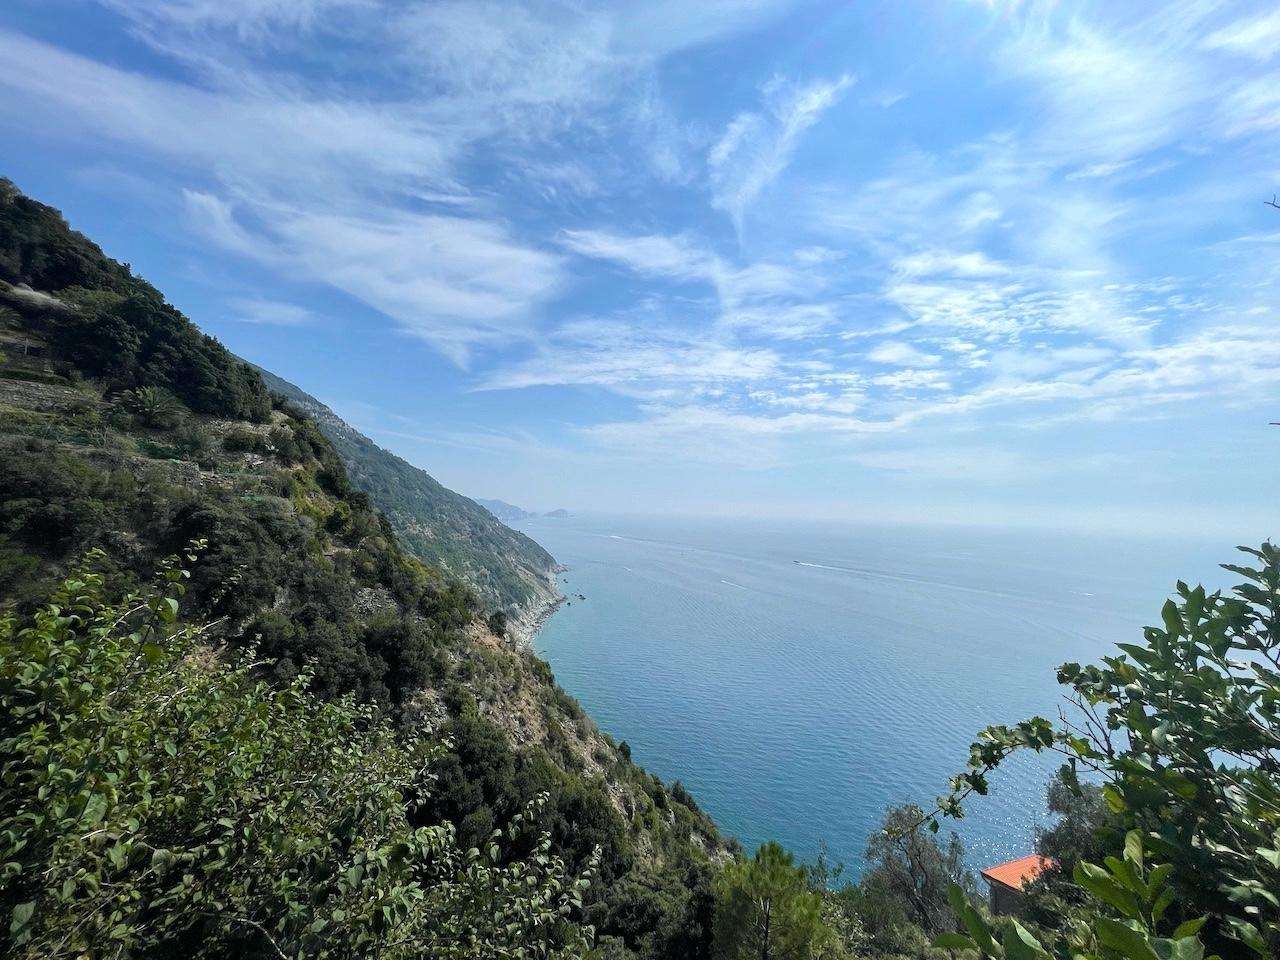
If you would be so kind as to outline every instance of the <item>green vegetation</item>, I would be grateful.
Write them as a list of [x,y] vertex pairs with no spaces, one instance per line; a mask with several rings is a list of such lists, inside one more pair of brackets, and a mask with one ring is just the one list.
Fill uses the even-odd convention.
[[733,861],[724,868],[717,884],[716,931],[716,955],[724,960],[805,960],[826,955],[833,940],[833,931],[823,923],[822,896],[810,888],[805,869],[795,864],[792,856],[776,843],[762,844],[752,859]]
[[401,544],[412,555],[469,583],[485,606],[506,615],[513,624],[527,628],[539,612],[554,601],[557,594],[554,583],[555,561],[544,549],[528,537],[504,525],[479,504],[448,489],[425,472],[379,446],[339,418],[331,409],[294,385],[266,371],[261,371],[267,386],[315,421],[340,455],[355,487],[365,493],[386,515]]
[[[1105,867],[1081,862],[1075,870],[1075,883],[1091,898],[1080,915],[1074,918],[1069,935],[1056,938],[1055,956],[1068,960],[1202,960],[1206,950],[1198,934],[1207,919],[1203,917],[1182,922],[1161,937],[1159,928],[1173,926],[1165,919],[1176,902],[1168,865],[1147,869],[1140,832],[1128,833],[1122,857],[1107,857]],[[959,887],[951,888],[951,903],[966,932],[942,934],[935,941],[936,947],[973,952],[991,960],[1049,960],[1050,954],[1040,940],[1015,918],[992,924],[966,897]]]
[[57,339],[60,352],[85,374],[102,379],[115,392],[143,387],[166,388],[196,412],[262,421],[270,412],[270,400],[260,378],[245,364],[190,324],[155,288],[133,275],[128,268],[108,259],[95,244],[71,230],[57,212],[22,195],[10,181],[0,179],[0,281],[50,294],[64,306],[30,312],[40,333]]
[[62,583],[48,604],[24,620],[0,619],[0,901],[10,921],[10,956],[38,958],[157,956],[315,957],[553,957],[581,955],[591,933],[576,922],[593,864],[574,876],[550,850],[550,837],[528,839],[541,805],[537,802],[468,850],[450,825],[423,821],[423,793],[442,748],[417,736],[398,734],[372,709],[348,698],[325,703],[306,692],[306,674],[278,689],[259,680],[248,652],[223,663],[208,647],[209,631],[174,624],[188,571],[167,563],[153,589],[108,603],[102,575],[86,568]]
[[[1280,550],[1268,543],[1256,548],[1240,547],[1255,565],[1223,565],[1246,579],[1227,596],[1178,582],[1176,600],[1168,600],[1161,613],[1162,626],[1145,628],[1143,644],[1121,644],[1119,653],[1096,665],[1064,664],[1057,674],[1077,706],[1077,720],[1058,728],[1039,717],[1011,727],[989,727],[972,747],[968,769],[954,780],[952,793],[940,801],[940,811],[956,816],[966,795],[986,792],[988,773],[1019,749],[1054,750],[1101,781],[1100,795],[1115,819],[1089,840],[1104,842],[1121,831],[1135,837],[1170,877],[1169,910],[1175,923],[1207,918],[1203,934],[1210,947],[1227,955],[1244,946],[1265,957],[1280,948],[1280,667]],[[1075,867],[1076,883],[1093,892],[1089,868]],[[1106,903],[1126,899],[1113,894]]]

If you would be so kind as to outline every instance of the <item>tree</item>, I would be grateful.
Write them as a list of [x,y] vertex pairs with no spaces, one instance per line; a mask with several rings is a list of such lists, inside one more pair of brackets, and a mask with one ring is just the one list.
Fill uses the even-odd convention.
[[1037,717],[1012,727],[989,727],[971,747],[969,767],[953,780],[951,794],[939,800],[939,813],[961,815],[963,798],[988,791],[987,775],[1011,753],[1023,749],[1056,751],[1100,779],[1102,796],[1121,824],[1173,873],[1177,909],[1184,919],[1207,915],[1206,942],[1224,952],[1239,951],[1241,943],[1263,957],[1280,947],[1280,688],[1280,550],[1266,542],[1257,549],[1241,547],[1255,565],[1223,565],[1245,579],[1227,596],[1177,582],[1177,598],[1164,603],[1160,625],[1145,628],[1142,644],[1119,644],[1119,653],[1095,665],[1063,664],[1057,675],[1077,709],[1073,717],[1063,715],[1059,727]]
[[501,639],[507,639],[508,618],[505,612],[500,609],[491,613],[488,618],[487,623],[490,631],[496,636]]
[[1070,765],[1064,765],[1050,782],[1047,791],[1047,808],[1058,819],[1052,826],[1038,832],[1036,846],[1038,853],[1053,864],[1024,890],[1023,905],[1019,912],[1022,917],[1051,930],[1060,929],[1069,915],[1086,900],[1085,893],[1072,880],[1077,865],[1086,862],[1100,862],[1123,845],[1124,829],[1119,817],[1108,807],[1099,784],[1080,780]]
[[735,860],[726,866],[718,880],[715,920],[715,947],[717,956],[725,960],[805,960],[819,955],[833,935],[822,919],[822,897],[810,889],[804,868],[795,864],[792,856],[774,841],[762,845],[751,860]]
[[208,645],[206,630],[176,624],[186,571],[170,561],[152,589],[110,604],[106,578],[88,568],[72,575],[31,618],[0,618],[0,904],[10,935],[5,956],[31,958],[158,956],[316,958],[344,957],[555,958],[580,955],[590,944],[590,930],[574,921],[594,864],[575,877],[551,851],[549,836],[534,839],[527,856],[514,855],[539,819],[539,799],[471,849],[460,846],[450,823],[414,826],[421,793],[440,746],[417,737],[403,738],[372,708],[349,699],[325,703],[306,692],[306,675],[277,690],[256,678],[261,665],[247,655],[227,665]]
[[885,896],[905,907],[908,918],[931,936],[952,928],[953,920],[947,892],[954,884],[971,891],[975,883],[965,866],[963,844],[953,832],[943,847],[930,833],[920,829],[925,816],[919,807],[909,804],[888,809],[881,830],[872,835],[868,843],[867,860],[870,867],[863,879],[863,887],[869,894]]
[[1037,837],[1037,853],[1057,863],[1056,873],[1070,877],[1077,864],[1083,861],[1099,861],[1122,843],[1124,831],[1117,815],[1109,808],[1099,784],[1080,780],[1075,770],[1069,764],[1063,766],[1049,783],[1046,800],[1048,811],[1058,818],[1052,827],[1041,830]]

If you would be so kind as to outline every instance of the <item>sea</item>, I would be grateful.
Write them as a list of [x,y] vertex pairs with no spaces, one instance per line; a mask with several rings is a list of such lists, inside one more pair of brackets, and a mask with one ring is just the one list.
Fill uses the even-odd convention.
[[[808,861],[823,851],[852,878],[860,873],[868,839],[890,805],[911,802],[928,809],[963,767],[974,735],[986,725],[1071,711],[1054,676],[1061,662],[1096,662],[1119,642],[1139,640],[1179,578],[1214,588],[1235,582],[1216,565],[1236,560],[1233,542],[960,527],[890,526],[594,515],[513,523],[548,549],[567,569],[558,579],[566,601],[533,640],[561,684],[611,736],[629,744],[634,760],[666,780],[681,780],[719,826],[750,850],[772,838]],[[995,774],[989,796],[970,799],[964,819],[943,823],[962,838],[970,866],[980,868],[1032,852],[1036,828],[1047,823],[1045,790],[1059,757],[1027,755]]]

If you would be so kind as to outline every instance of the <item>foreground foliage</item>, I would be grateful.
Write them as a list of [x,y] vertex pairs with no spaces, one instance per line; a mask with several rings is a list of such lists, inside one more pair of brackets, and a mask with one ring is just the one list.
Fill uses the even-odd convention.
[[441,748],[417,737],[401,738],[372,709],[347,699],[325,703],[306,692],[306,675],[278,690],[255,678],[261,667],[244,654],[228,666],[203,645],[203,631],[175,624],[187,571],[170,562],[152,589],[108,604],[103,576],[86,568],[65,581],[46,606],[20,621],[10,616],[0,622],[0,898],[9,921],[11,955],[22,957],[230,956],[267,957],[558,957],[582,954],[592,931],[574,920],[594,864],[574,876],[550,850],[550,837],[526,838],[539,813],[535,804],[488,837],[482,848],[463,849],[449,823],[418,825],[421,792]]
[[[1108,857],[1105,866],[1080,862],[1073,873],[1076,884],[1093,898],[1093,910],[1072,919],[1068,934],[1053,942],[1053,953],[1061,960],[1204,960],[1206,950],[1198,935],[1206,920],[1198,917],[1173,926],[1165,920],[1175,901],[1168,865],[1147,868],[1140,834],[1133,830],[1126,838],[1123,858]],[[1015,919],[1009,918],[994,924],[985,918],[958,887],[951,887],[951,903],[966,932],[941,934],[935,941],[936,947],[974,951],[987,960],[1049,960],[1050,953],[1037,937]],[[1099,913],[1105,905],[1116,915],[1109,916]],[[1168,929],[1168,936],[1160,936],[1161,929]]]
[[[1143,644],[1120,644],[1120,653],[1094,665],[1064,664],[1058,675],[1078,709],[1075,720],[1064,718],[1058,728],[1039,717],[1011,727],[989,727],[972,747],[969,768],[954,780],[952,793],[940,801],[940,812],[959,816],[966,795],[987,792],[989,772],[1019,749],[1056,750],[1102,782],[1102,795],[1115,821],[1128,835],[1123,858],[1118,850],[1105,863],[1116,876],[1108,881],[1099,867],[1077,866],[1074,881],[1132,925],[1131,895],[1139,889],[1128,878],[1140,868],[1143,848],[1160,864],[1151,874],[1167,885],[1165,906],[1173,922],[1205,922],[1203,935],[1211,948],[1226,954],[1274,955],[1280,945],[1280,550],[1268,542],[1257,548],[1241,547],[1253,565],[1223,565],[1246,580],[1227,595],[1177,583],[1177,598],[1164,604],[1161,626],[1145,628]],[[1105,915],[1096,925],[1100,939],[1113,920]],[[1149,949],[1165,950],[1153,940]]]

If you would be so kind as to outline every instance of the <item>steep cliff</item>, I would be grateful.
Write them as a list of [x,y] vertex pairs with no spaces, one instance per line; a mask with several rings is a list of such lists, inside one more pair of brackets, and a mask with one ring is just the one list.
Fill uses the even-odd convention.
[[445,487],[426,472],[381,447],[340,418],[331,408],[286,380],[259,368],[268,389],[289,399],[290,404],[314,420],[342,458],[353,485],[365,492],[390,522],[404,548],[423,561],[436,566],[473,587],[484,607],[504,613],[509,635],[527,640],[542,616],[560,600],[555,583],[556,563],[549,553],[530,538],[506,526],[476,502]]

